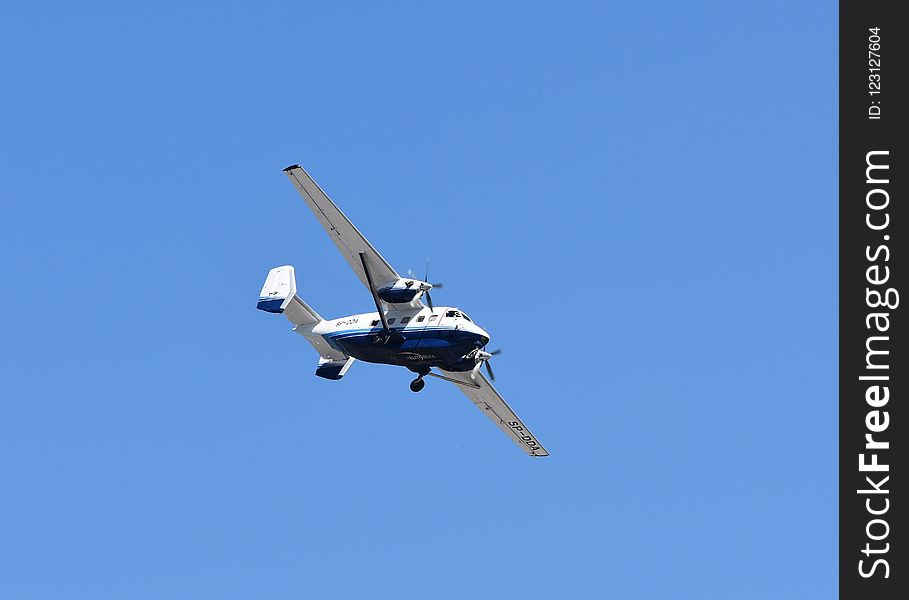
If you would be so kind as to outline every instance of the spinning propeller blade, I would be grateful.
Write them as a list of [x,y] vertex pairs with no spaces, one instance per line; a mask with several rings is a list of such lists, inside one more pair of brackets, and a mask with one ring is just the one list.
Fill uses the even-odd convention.
[[[433,311],[433,305],[429,290],[423,287],[422,283],[429,283],[434,288],[443,288],[443,283],[430,283],[428,279],[430,259],[426,258],[425,274],[421,284],[421,289],[424,297],[429,308]],[[408,277],[419,281],[412,269],[408,268],[407,273]]]
[[491,356],[495,356],[496,355],[501,354],[502,350],[501,349],[497,349],[488,353],[490,357],[484,360],[486,370],[489,375],[491,381],[495,381],[495,377],[493,371],[491,367],[490,361]]
[[[426,260],[425,275],[423,281],[430,283],[428,276],[429,272],[429,268],[430,260],[428,257]],[[443,284],[440,282],[438,283],[431,283],[434,288],[442,288]]]
[[[433,310],[433,303],[428,289],[423,289],[423,295],[430,310]],[[428,279],[430,259],[428,258],[426,259],[425,274],[423,282],[429,283]],[[435,288],[441,288],[443,284],[439,283],[431,283],[430,285]],[[411,277],[415,278],[415,277],[410,269],[408,269],[408,275]]]

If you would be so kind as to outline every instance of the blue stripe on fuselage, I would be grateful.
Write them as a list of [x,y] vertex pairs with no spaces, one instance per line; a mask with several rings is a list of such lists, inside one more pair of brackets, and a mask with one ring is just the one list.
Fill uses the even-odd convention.
[[346,330],[324,333],[323,337],[328,343],[349,355],[367,362],[399,365],[411,367],[418,365],[445,366],[457,363],[464,355],[477,347],[477,343],[485,339],[481,334],[451,326],[425,326],[409,328],[391,328],[395,336],[388,340],[382,340],[383,328],[377,327]]
[[[404,334],[412,334],[425,333],[433,331],[462,331],[468,333],[466,330],[448,326],[429,326],[407,327],[395,327],[391,326],[389,330]],[[377,327],[342,330],[324,333],[322,337],[329,337],[334,338],[351,335],[358,335],[366,333],[380,333],[385,330],[380,326]]]

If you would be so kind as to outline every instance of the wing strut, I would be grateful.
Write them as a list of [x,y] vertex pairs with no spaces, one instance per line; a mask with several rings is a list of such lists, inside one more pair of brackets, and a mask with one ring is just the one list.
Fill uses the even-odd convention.
[[384,330],[386,334],[386,340],[391,334],[386,316],[381,305],[381,302],[378,296],[377,291],[367,264],[366,257],[364,253],[360,251],[359,255],[367,280],[369,288],[373,297]]

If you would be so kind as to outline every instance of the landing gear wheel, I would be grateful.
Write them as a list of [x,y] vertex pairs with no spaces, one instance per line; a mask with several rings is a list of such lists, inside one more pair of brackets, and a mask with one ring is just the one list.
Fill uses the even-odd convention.
[[422,378],[418,378],[410,383],[410,390],[413,392],[419,392],[425,387],[425,382]]

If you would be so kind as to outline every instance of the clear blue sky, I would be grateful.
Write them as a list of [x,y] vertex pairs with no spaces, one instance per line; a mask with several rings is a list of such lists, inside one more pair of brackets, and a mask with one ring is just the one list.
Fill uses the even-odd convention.
[[[831,598],[836,590],[836,298],[837,16],[833,2],[679,2],[450,4],[204,3],[8,5],[0,22],[0,188],[3,197],[0,395],[0,599],[194,598]],[[553,454],[546,460],[529,459],[452,387],[435,380],[414,396],[406,370],[357,363],[340,383],[314,378],[316,355],[283,319],[254,310],[257,295],[269,267],[294,263],[301,295],[327,317],[371,309],[370,299],[281,172],[290,163],[302,163],[400,272],[433,258],[431,278],[445,281],[435,303],[460,306],[493,335],[497,386]]]

